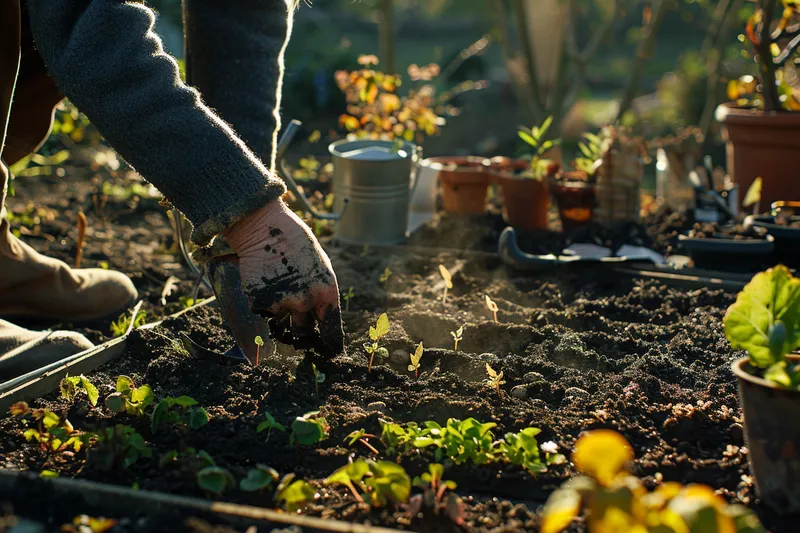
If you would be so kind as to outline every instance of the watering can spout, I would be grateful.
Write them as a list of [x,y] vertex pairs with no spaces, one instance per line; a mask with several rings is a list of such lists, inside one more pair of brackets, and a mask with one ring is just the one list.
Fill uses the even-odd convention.
[[288,125],[278,141],[276,159],[278,168],[282,177],[288,188],[299,201],[307,212],[316,219],[335,221],[339,221],[347,206],[347,199],[344,199],[342,210],[338,213],[326,213],[318,211],[311,203],[300,189],[292,176],[292,172],[284,158],[287,149],[290,144],[299,131],[302,124],[299,120],[292,120]]

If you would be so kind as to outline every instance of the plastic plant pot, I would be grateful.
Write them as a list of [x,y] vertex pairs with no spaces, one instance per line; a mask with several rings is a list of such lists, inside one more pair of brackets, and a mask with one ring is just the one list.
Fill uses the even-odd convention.
[[523,172],[530,169],[530,162],[525,160],[502,157],[496,157],[487,162],[491,179],[500,185],[503,199],[503,212],[506,222],[514,228],[529,231],[547,229],[550,198],[547,180],[539,180],[523,176]]
[[472,215],[485,213],[486,207],[486,198],[490,178],[482,159],[478,157],[441,157],[436,160],[443,165],[439,173],[441,188],[443,209],[447,212],[462,215]]
[[564,232],[571,232],[591,222],[596,204],[596,192],[594,184],[587,182],[585,173],[578,171],[566,172],[562,179],[552,181],[551,186],[552,193],[557,205]]
[[775,244],[774,239],[771,235],[767,235],[765,239],[749,239],[737,240],[729,238],[695,238],[684,235],[679,235],[679,244],[689,255],[697,268],[738,273],[750,273],[757,272],[774,264],[773,252]]
[[[800,418],[796,416],[800,405],[800,391],[793,389],[781,389],[759,376],[757,370],[749,364],[749,359],[745,357],[734,362],[731,368],[738,379],[740,402],[744,416],[744,430],[750,468],[755,481],[756,491],[761,500],[779,514],[800,514]],[[794,363],[800,362],[800,356],[789,354],[789,360]]]
[[775,217],[768,215],[763,216],[758,216],[753,218],[753,225],[764,228],[775,239],[775,261],[786,265],[791,268],[800,268],[800,225],[793,227],[795,223],[800,223],[800,216],[791,216],[790,221],[793,225],[785,225],[777,224]]

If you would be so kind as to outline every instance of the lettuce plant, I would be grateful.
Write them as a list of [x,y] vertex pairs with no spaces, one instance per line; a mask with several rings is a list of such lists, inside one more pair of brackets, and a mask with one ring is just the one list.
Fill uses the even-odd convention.
[[319,398],[319,384],[324,382],[326,378],[325,374],[319,371],[314,363],[312,363],[312,369],[314,377],[314,381],[316,393],[317,398]]
[[390,503],[398,504],[406,502],[410,495],[411,479],[402,467],[394,462],[359,459],[339,469],[329,476],[325,481],[325,485],[342,485],[347,487],[358,502],[367,502],[375,508],[385,507]]
[[126,412],[130,415],[140,417],[144,415],[145,409],[151,405],[154,399],[154,395],[151,387],[145,384],[139,387],[135,386],[132,379],[127,376],[122,375],[117,377],[115,392],[106,397],[105,402],[107,408],[115,413],[119,413]]
[[763,373],[763,377],[778,386],[786,388],[798,388],[800,384],[800,364],[793,363],[786,355],[800,346],[800,279],[794,277],[786,267],[781,265],[755,275],[739,294],[734,304],[729,307],[723,320],[726,336],[734,349],[748,351],[749,363]]
[[239,486],[242,491],[249,492],[256,492],[263,493],[264,490],[269,488],[280,479],[277,471],[270,467],[258,463],[255,468],[249,470],[246,477],[240,481]]
[[67,375],[60,383],[60,389],[61,397],[69,402],[73,401],[77,394],[81,391],[86,394],[88,400],[92,407],[96,407],[99,397],[99,391],[91,382],[88,378],[81,374],[80,376],[71,376]]
[[278,486],[274,497],[275,503],[284,507],[285,510],[290,513],[295,513],[300,511],[316,499],[317,495],[315,489],[310,484],[305,481],[296,479],[296,475],[291,473],[284,476]]
[[442,502],[444,494],[448,490],[454,491],[457,487],[456,483],[452,481],[443,481],[444,468],[441,464],[435,463],[428,464],[428,471],[419,476],[414,478],[413,485],[417,487],[432,491],[435,496],[435,502]]
[[151,431],[154,435],[160,426],[165,423],[183,423],[191,429],[195,430],[207,424],[209,420],[208,414],[204,408],[200,407],[196,407],[199,402],[188,396],[181,396],[177,397],[168,397],[161,400],[156,406],[151,414]]
[[376,354],[380,357],[386,358],[389,354],[387,348],[379,346],[379,342],[385,335],[389,333],[390,327],[389,319],[387,314],[383,313],[379,317],[376,322],[375,326],[370,326],[369,331],[369,336],[372,342],[364,344],[365,351],[370,355],[368,367],[368,372],[370,372],[373,365],[373,361]]
[[351,446],[352,446],[358,442],[364,446],[377,456],[379,454],[378,450],[371,445],[368,440],[369,438],[378,439],[374,434],[368,434],[363,428],[352,432],[343,440],[346,442]]

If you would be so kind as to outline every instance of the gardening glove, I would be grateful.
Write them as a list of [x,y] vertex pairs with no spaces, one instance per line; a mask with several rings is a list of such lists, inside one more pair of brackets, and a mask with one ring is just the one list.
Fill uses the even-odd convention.
[[321,339],[329,354],[338,354],[345,350],[337,281],[329,259],[308,226],[295,215],[282,200],[275,200],[247,216],[222,233],[238,257],[242,286],[249,299],[253,311],[264,316],[280,317],[290,315],[295,335],[304,336],[314,329],[314,319],[318,320]]

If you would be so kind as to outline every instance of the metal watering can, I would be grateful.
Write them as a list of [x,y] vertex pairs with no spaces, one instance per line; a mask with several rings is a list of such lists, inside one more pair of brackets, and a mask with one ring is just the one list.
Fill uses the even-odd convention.
[[[389,245],[403,242],[408,235],[410,198],[417,186],[421,149],[412,143],[403,142],[397,150],[395,141],[365,140],[340,140],[329,145],[329,151],[333,157],[334,170],[332,180],[332,192],[334,196],[333,213],[324,213],[317,211],[300,191],[285,160],[280,159],[279,166],[284,180],[289,188],[314,218],[335,221],[334,239],[341,243],[357,245]],[[291,139],[299,130],[301,122],[294,120],[287,127],[284,138]]]

